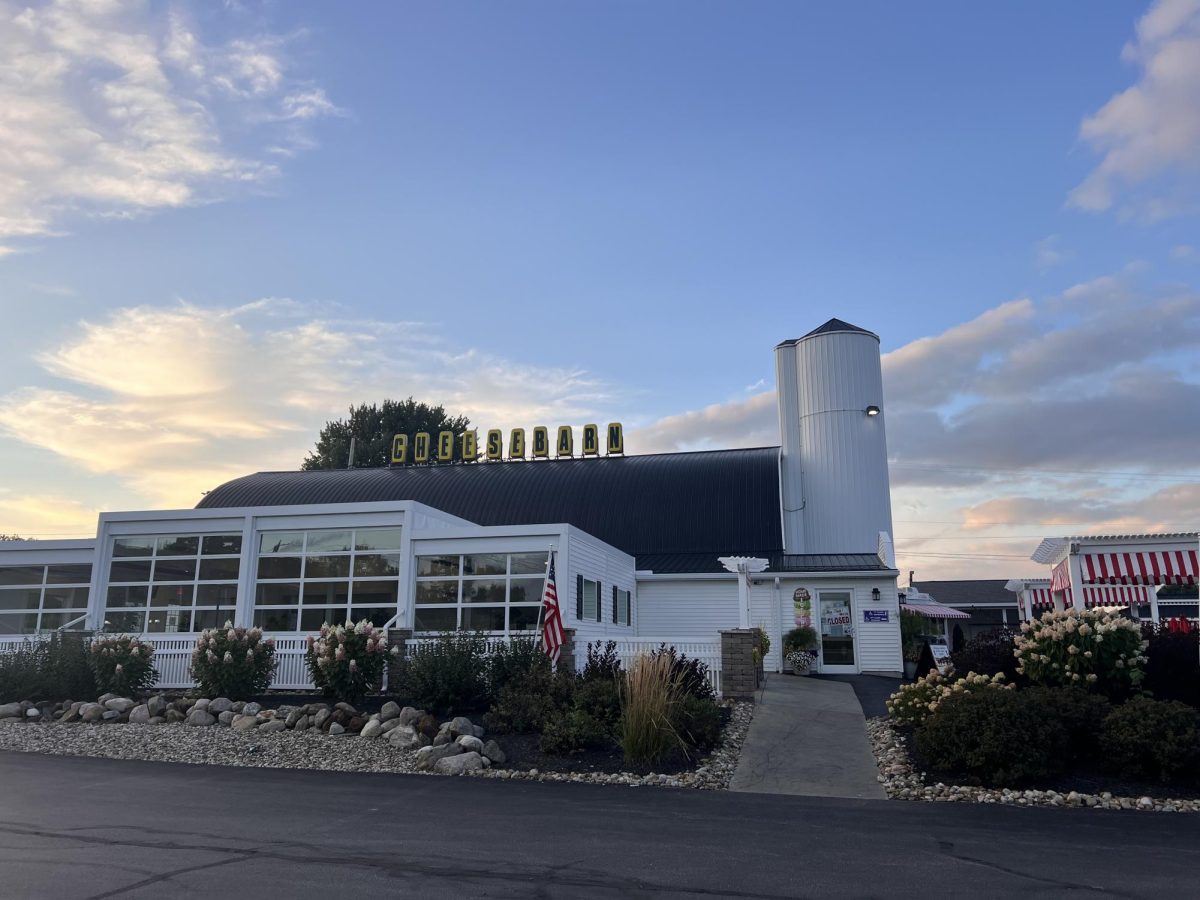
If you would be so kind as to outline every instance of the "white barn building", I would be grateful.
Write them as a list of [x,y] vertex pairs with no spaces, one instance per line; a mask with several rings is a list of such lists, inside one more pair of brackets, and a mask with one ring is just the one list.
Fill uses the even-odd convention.
[[547,552],[554,547],[565,625],[576,630],[576,647],[604,638],[634,647],[666,641],[698,655],[717,645],[721,629],[760,626],[772,638],[765,669],[780,670],[782,635],[805,617],[821,633],[820,669],[832,673],[899,673],[902,667],[878,336],[836,319],[775,349],[782,446],[751,449],[252,474],[216,487],[193,509],[102,513],[94,540],[0,543],[0,635],[26,635],[62,629],[140,633],[163,649],[177,644],[182,662],[196,631],[232,621],[263,626],[281,645],[280,686],[302,686],[301,669],[286,673],[281,657],[323,622],[368,617],[378,624],[425,633],[464,628],[506,635],[535,629]]

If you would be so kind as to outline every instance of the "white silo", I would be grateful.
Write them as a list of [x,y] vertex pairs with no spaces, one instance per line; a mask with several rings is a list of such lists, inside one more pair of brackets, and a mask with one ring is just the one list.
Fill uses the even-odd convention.
[[784,342],[776,347],[777,386],[781,435],[781,494],[786,553],[874,553],[878,549],[880,532],[892,533],[892,526],[879,336],[837,319],[833,319],[801,338]]

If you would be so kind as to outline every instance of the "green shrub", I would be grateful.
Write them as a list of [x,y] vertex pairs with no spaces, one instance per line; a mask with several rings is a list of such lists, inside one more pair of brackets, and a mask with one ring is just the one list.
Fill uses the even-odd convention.
[[811,626],[798,626],[787,632],[783,638],[783,650],[785,656],[795,651],[806,651],[815,649],[818,645],[816,630]]
[[574,708],[554,716],[545,722],[539,743],[540,749],[545,753],[557,755],[567,755],[612,741],[612,734],[608,726],[581,709]]
[[721,708],[715,701],[687,696],[682,699],[676,711],[676,732],[685,743],[698,750],[705,751],[714,747],[719,743],[723,728],[723,717]]
[[622,676],[622,668],[615,641],[609,641],[603,645],[599,642],[589,642],[586,651],[586,662],[579,676],[583,681],[600,680],[615,681]]
[[357,702],[380,683],[388,661],[387,642],[385,633],[364,619],[356,624],[348,620],[345,625],[323,624],[318,637],[309,636],[305,660],[315,687],[328,697],[351,703]]
[[91,643],[89,660],[95,679],[95,685],[98,693],[113,693],[128,697],[147,690],[153,686],[158,677],[152,661],[154,650],[152,645],[135,636],[119,635],[98,638]]
[[976,635],[966,641],[962,648],[951,654],[951,662],[955,672],[976,672],[990,675],[1002,672],[1010,683],[1017,683],[1022,680],[1018,673],[1018,663],[1014,653],[1015,632],[1002,628],[996,628]]
[[661,652],[639,656],[622,681],[622,703],[621,742],[626,760],[636,764],[653,764],[666,758],[684,746],[675,729],[678,705],[685,694],[674,653]]
[[1174,632],[1164,626],[1145,623],[1142,631],[1143,639],[1149,643],[1144,655],[1148,658],[1145,667],[1145,678],[1141,686],[1152,694],[1155,699],[1179,701],[1200,709],[1200,631]]
[[393,693],[415,706],[444,715],[486,708],[489,694],[488,682],[487,639],[471,632],[456,631],[443,633],[434,640],[417,645],[411,655],[399,665],[393,683]]
[[562,714],[570,706],[574,685],[574,676],[568,673],[554,673],[547,667],[533,669],[515,678],[502,688],[483,718],[483,724],[490,731],[501,733],[533,733],[542,731],[547,722]]
[[1024,693],[1004,690],[987,690],[956,694],[941,701],[933,713],[915,733],[916,746],[928,765],[934,769],[964,774],[990,785],[1013,786],[1061,773],[1065,765],[1069,743],[1067,731],[1061,722],[1044,714],[1044,710],[1035,702],[1029,702]]
[[1098,691],[1111,699],[1122,699],[1131,695],[1142,683],[1145,645],[1138,624],[1125,617],[1120,607],[1098,607],[1093,609],[1049,611],[1033,622],[1021,623],[1021,634],[1014,640],[1014,652],[1018,661],[1018,672],[1034,684],[1079,686]]
[[703,699],[713,699],[715,695],[709,679],[709,666],[698,659],[693,659],[677,652],[674,646],[669,647],[664,643],[650,655],[668,658],[671,675],[682,694]]
[[575,686],[571,705],[611,729],[615,729],[621,718],[621,703],[619,682],[615,680],[605,680],[597,678],[590,681],[579,680]]
[[1077,687],[1063,688],[1029,687],[1021,690],[1022,699],[1045,717],[1055,720],[1062,724],[1067,734],[1069,755],[1072,759],[1088,761],[1094,759],[1099,751],[1100,736],[1105,719],[1113,707],[1106,698]]
[[978,692],[987,689],[1014,689],[1014,685],[1007,683],[1004,674],[990,676],[969,672],[963,677],[943,676],[935,670],[909,684],[902,685],[885,703],[888,713],[898,724],[916,727],[922,725],[943,700],[954,695]]
[[28,640],[9,652],[0,653],[0,703],[27,700],[38,701],[42,700],[59,701],[70,699],[93,699],[97,694],[94,675],[90,666],[87,644],[82,635],[53,634],[48,640]]
[[270,686],[276,663],[274,639],[264,639],[260,628],[233,627],[232,622],[226,622],[224,629],[211,629],[203,631],[198,638],[192,654],[191,675],[202,695],[210,698],[223,697],[234,700],[245,700],[264,693]]
[[1138,697],[1116,708],[1105,719],[1100,741],[1103,761],[1110,769],[1119,775],[1136,778],[1142,777],[1169,781],[1184,772],[1192,773],[1200,759],[1200,734],[1196,709],[1177,701],[1161,701]]
[[489,697],[496,697],[503,688],[516,678],[531,670],[544,668],[548,671],[551,666],[538,638],[525,636],[515,636],[510,640],[495,646],[486,658],[486,687]]
[[900,622],[902,649],[904,660],[911,662],[918,662],[926,640],[925,635],[929,625],[929,621],[918,613],[907,610],[900,610]]

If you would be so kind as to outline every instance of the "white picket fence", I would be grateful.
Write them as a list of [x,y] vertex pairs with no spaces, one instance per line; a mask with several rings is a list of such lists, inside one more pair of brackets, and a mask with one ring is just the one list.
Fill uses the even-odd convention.
[[[664,644],[675,649],[678,653],[701,661],[707,666],[709,682],[715,694],[720,695],[721,654],[719,641],[676,641],[665,638],[640,637],[616,641],[616,651],[623,667],[627,670],[639,655],[652,653]],[[168,636],[160,634],[147,634],[140,637],[155,647],[154,664],[159,676],[155,687],[165,689],[183,689],[195,687],[190,675],[191,654],[195,644],[195,636]],[[278,690],[315,690],[305,664],[306,635],[274,635],[277,665],[271,688]],[[0,653],[19,648],[25,642],[46,639],[48,635],[0,636]],[[406,644],[406,655],[410,656],[419,648],[437,642],[437,637],[411,638]],[[510,639],[503,636],[487,637],[487,654],[507,644]],[[586,644],[576,643],[574,664],[577,669],[582,669],[586,658]]]

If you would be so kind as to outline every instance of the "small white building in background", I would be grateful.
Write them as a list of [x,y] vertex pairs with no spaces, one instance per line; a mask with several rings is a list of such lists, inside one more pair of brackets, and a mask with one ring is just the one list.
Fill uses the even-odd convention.
[[775,348],[782,446],[747,449],[252,474],[216,487],[193,509],[102,513],[94,540],[0,543],[0,634],[33,634],[62,628],[143,634],[149,639],[181,638],[227,621],[259,625],[282,640],[313,632],[324,622],[366,619],[425,634],[464,628],[506,636],[535,629],[548,550],[556,549],[559,595],[567,627],[576,629],[577,647],[594,640],[714,643],[722,629],[759,626],[772,638],[765,668],[780,670],[782,636],[799,621],[810,621],[822,637],[821,671],[898,673],[902,670],[879,343],[869,331],[835,320]]

